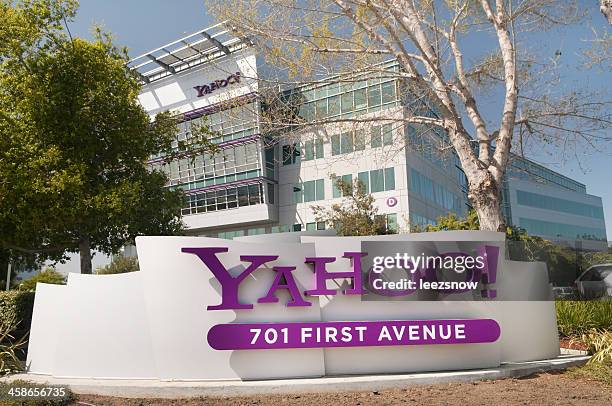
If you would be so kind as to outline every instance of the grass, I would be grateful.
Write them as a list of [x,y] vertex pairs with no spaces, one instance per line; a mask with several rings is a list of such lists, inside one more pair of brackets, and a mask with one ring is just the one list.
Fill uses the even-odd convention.
[[556,303],[557,321],[560,335],[566,337],[579,337],[592,331],[593,329],[601,331],[612,331],[612,300],[582,301],[558,300]]
[[607,364],[589,363],[582,367],[569,369],[566,373],[570,376],[589,379],[599,381],[612,386],[612,364]]
[[65,396],[61,398],[49,398],[45,399],[41,398],[20,398],[8,395],[10,388],[22,388],[33,389],[37,388],[44,389],[42,388],[48,389],[56,386],[37,384],[29,381],[21,380],[16,380],[10,383],[0,382],[0,404],[10,406],[37,406],[41,405],[56,406],[61,406],[68,405],[74,402],[76,398],[73,392],[69,388],[65,388]]
[[560,335],[585,344],[592,357],[584,367],[570,369],[567,373],[572,376],[590,379],[602,382],[612,386],[612,300],[581,301],[558,300],[556,304],[557,322]]

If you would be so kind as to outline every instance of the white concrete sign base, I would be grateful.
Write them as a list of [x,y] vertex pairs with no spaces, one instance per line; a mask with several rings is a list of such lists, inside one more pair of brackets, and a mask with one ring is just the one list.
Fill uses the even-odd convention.
[[[279,242],[278,236],[230,240],[199,237],[139,237],[136,242],[141,272],[115,275],[70,275],[66,286],[38,284],[28,354],[29,372],[68,378],[102,378],[184,380],[251,380],[308,377],[343,374],[391,373],[453,370],[497,367],[503,362],[529,361],[554,358],[559,352],[554,305],[550,298],[546,268],[543,264],[503,261],[503,234],[480,232],[442,232],[434,233],[371,237],[301,236],[301,242]],[[358,295],[309,296],[312,306],[289,307],[284,304],[291,299],[288,291],[278,290],[279,303],[258,303],[258,299],[266,295],[276,275],[270,267],[297,267],[292,273],[301,292],[314,288],[313,268],[303,262],[306,257],[342,257],[344,252],[359,251],[363,240],[374,241],[488,241],[499,246],[502,252],[496,285],[499,300],[511,289],[525,292],[524,301],[412,301],[366,302]],[[234,323],[312,322],[402,320],[482,319],[494,319],[500,325],[501,335],[495,342],[468,344],[416,345],[339,348],[296,348],[256,350],[214,350],[207,341],[208,332],[214,325]],[[198,256],[181,252],[184,247],[226,247],[228,251],[217,256],[235,278],[248,265],[239,257],[251,255],[273,255],[279,258],[252,273],[240,283],[238,296],[241,303],[255,303],[252,310],[206,310],[210,306],[221,304],[221,285]],[[329,272],[346,271],[346,264],[338,260],[329,266]]]

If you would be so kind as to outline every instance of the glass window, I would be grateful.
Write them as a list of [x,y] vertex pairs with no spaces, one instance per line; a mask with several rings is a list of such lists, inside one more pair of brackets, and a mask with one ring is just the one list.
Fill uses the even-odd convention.
[[230,208],[235,208],[238,206],[237,199],[237,189],[235,188],[231,188],[226,191],[227,201],[227,207]]
[[553,197],[519,190],[517,190],[517,202],[521,205],[539,208],[554,211],[594,218],[603,219],[603,208],[600,206],[595,206],[583,203]]
[[309,231],[316,231],[316,223],[314,222],[310,223],[307,223],[306,226],[306,230]]
[[290,145],[283,145],[282,148],[282,159],[283,165],[288,165],[292,164],[292,146]]
[[298,232],[302,230],[302,225],[300,224],[294,224],[293,227],[292,226],[294,232]]
[[371,188],[371,192],[373,193],[378,192],[385,190],[384,187],[384,178],[383,169],[378,169],[380,170],[376,170],[370,171]]
[[176,181],[174,182],[175,184],[179,177],[179,168],[178,161],[174,160],[170,162],[170,179]]
[[381,87],[382,95],[382,104],[384,104],[392,102],[396,100],[395,89],[395,81],[391,81],[389,82],[383,83]]
[[341,153],[340,146],[340,135],[334,135],[331,137],[332,151],[332,155],[338,155]]
[[252,229],[248,229],[247,231],[247,235],[256,235],[265,234],[265,228],[254,228]]
[[316,118],[321,119],[325,118],[328,114],[327,103],[327,99],[323,98],[325,99],[318,100],[316,103]]
[[335,181],[334,179],[332,190],[333,188],[333,197],[336,198],[341,197],[342,193],[339,187],[338,188],[337,180],[340,179],[344,184],[349,186],[349,188],[352,188],[352,176],[353,175],[349,174],[348,175],[344,175],[341,177],[337,177]]
[[238,205],[241,207],[250,205],[249,204],[248,192],[248,188],[247,186],[237,187],[238,199]]
[[315,142],[315,155],[317,159],[323,158],[324,156],[324,143],[322,139],[316,139]]
[[384,171],[384,190],[388,191],[390,190],[394,190],[395,188],[395,183],[394,168],[386,168]]
[[348,186],[349,190],[349,194],[352,187],[352,175],[350,174],[346,174],[348,175],[343,175],[342,178],[343,183]]
[[[246,152],[244,146],[245,145],[239,145],[234,148],[234,152],[235,164],[238,168],[239,167],[246,164]],[[209,157],[209,162],[207,163],[212,171],[212,167],[210,167],[211,163]],[[242,168],[237,169],[241,171]]]
[[368,89],[368,104],[369,108],[379,106],[381,105],[381,95],[380,86],[381,85],[378,84],[371,86]]
[[337,198],[341,197],[341,192],[338,186],[338,180],[342,178],[338,177],[336,177],[333,181],[332,187],[333,191],[333,198]]
[[304,152],[303,159],[306,161],[316,159],[323,158],[323,151],[324,145],[322,139],[317,139],[315,140],[309,140],[304,142]]
[[[246,155],[246,159],[247,163],[258,163],[258,148],[256,143],[250,143],[245,145]],[[295,150],[294,151],[294,155],[296,151],[297,151],[297,155],[299,156],[299,150]]]
[[283,157],[283,165],[287,165],[294,164],[299,162],[300,155],[300,151],[296,144],[292,144],[290,145],[285,145],[282,147]]
[[217,210],[223,210],[227,208],[226,192],[225,190],[221,190],[216,192],[217,206]]
[[293,199],[294,203],[302,203],[303,201],[303,190],[302,183],[297,183],[292,186],[293,191]]
[[393,143],[393,129],[391,124],[387,124],[382,127],[382,131],[383,145],[387,146],[388,145],[392,145]]
[[365,171],[367,172],[359,172],[358,175],[358,179],[364,189],[365,193],[369,193],[369,172]]
[[371,147],[373,148],[377,148],[382,146],[381,130],[381,126],[373,126],[371,129]]
[[317,222],[317,230],[325,230],[325,224],[326,226],[325,222]]
[[305,161],[314,159],[315,155],[315,148],[314,141],[310,140],[304,142],[304,159]]
[[593,240],[606,241],[606,236],[605,229],[551,222],[526,218],[519,218],[519,223],[520,227],[525,228],[529,234],[544,236],[549,236],[555,238],[572,240],[577,239]]
[[355,109],[357,110],[362,109],[367,107],[366,89],[364,88],[365,89],[361,89],[354,91],[354,99]]
[[261,184],[256,184],[254,185],[250,185],[248,186],[249,190],[249,204],[251,205],[260,204],[261,202]]
[[309,103],[305,103],[301,105],[299,115],[306,121],[312,121],[314,117],[315,111],[315,107],[314,103],[310,102]]
[[328,113],[330,117],[333,116],[340,114],[340,96],[333,96],[328,99]]
[[340,150],[342,154],[347,153],[353,152],[354,148],[353,141],[353,133],[351,132],[341,133],[341,141]]
[[206,211],[215,211],[216,209],[216,196],[215,192],[207,192],[206,195]]
[[355,144],[354,149],[357,151],[361,151],[365,149],[366,140],[365,137],[365,131],[362,129],[355,131]]
[[387,219],[386,217],[387,223],[387,229],[389,230],[398,231],[397,214],[387,214]]
[[325,199],[324,188],[324,179],[320,179],[315,181],[315,199],[318,200],[323,200]]
[[342,113],[346,113],[351,112],[354,110],[353,99],[353,93],[349,91],[350,92],[343,93],[341,96],[341,109]]
[[315,201],[316,199],[315,185],[315,181],[307,181],[303,183],[303,190],[304,202],[308,202]]

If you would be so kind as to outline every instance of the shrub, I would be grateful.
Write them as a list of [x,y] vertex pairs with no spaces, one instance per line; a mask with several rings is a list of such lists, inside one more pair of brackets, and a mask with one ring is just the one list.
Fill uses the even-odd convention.
[[52,284],[60,284],[62,285],[66,283],[66,277],[52,268],[46,268],[45,270],[39,273],[33,277],[24,281],[19,286],[19,290],[26,291],[35,291],[37,282]]
[[4,325],[13,323],[13,330],[9,332],[13,337],[18,339],[25,336],[29,331],[31,323],[35,293],[31,291],[21,291],[13,290],[11,291],[4,291],[0,292],[0,325]]
[[139,266],[137,257],[130,257],[118,256],[113,259],[111,263],[105,266],[96,269],[96,274],[115,274],[132,272],[139,271]]
[[560,300],[556,302],[557,321],[560,334],[567,337],[573,337],[588,333],[590,330],[594,329],[602,331],[607,330],[612,330],[612,300],[586,301],[568,301]]
[[587,333],[582,335],[582,341],[588,346],[588,350],[592,357],[589,362],[612,365],[612,331],[604,331],[592,330]]
[[0,376],[2,376],[23,371],[23,365],[19,357],[21,352],[27,343],[26,336],[17,339],[12,334],[17,328],[18,322],[14,319],[4,318],[0,324]]

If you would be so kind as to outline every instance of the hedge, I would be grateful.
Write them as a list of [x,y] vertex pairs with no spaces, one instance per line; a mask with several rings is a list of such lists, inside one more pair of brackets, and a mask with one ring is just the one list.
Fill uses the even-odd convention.
[[17,339],[22,337],[29,332],[31,323],[35,292],[27,291],[9,290],[11,291],[0,291],[0,324],[14,317],[19,323],[15,331],[11,333]]

